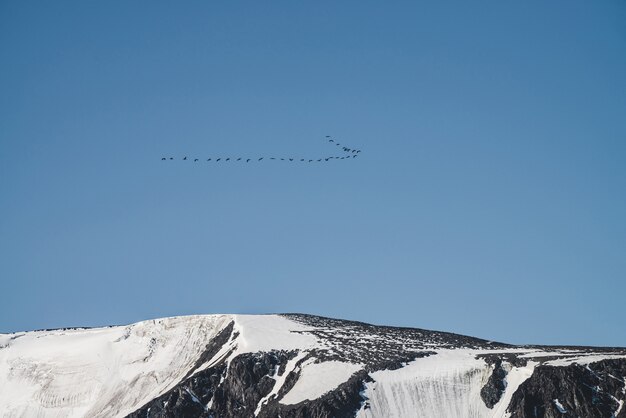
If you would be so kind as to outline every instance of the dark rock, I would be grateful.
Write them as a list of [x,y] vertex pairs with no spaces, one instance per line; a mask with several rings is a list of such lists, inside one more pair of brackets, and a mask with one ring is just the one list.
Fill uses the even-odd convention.
[[[548,418],[582,417],[589,418],[612,417],[619,405],[617,399],[623,399],[624,379],[626,375],[626,359],[613,359],[601,361],[584,366],[577,364],[573,364],[563,367],[541,365],[537,367],[531,377],[520,385],[518,389],[513,396],[507,411],[511,412],[511,418],[523,418],[527,417]],[[626,411],[622,410],[618,418],[626,417]]]
[[502,366],[502,360],[498,358],[494,363],[494,368],[486,384],[481,390],[481,397],[485,403],[486,406],[491,409],[494,405],[498,403],[506,387],[506,382],[505,380],[507,373]]

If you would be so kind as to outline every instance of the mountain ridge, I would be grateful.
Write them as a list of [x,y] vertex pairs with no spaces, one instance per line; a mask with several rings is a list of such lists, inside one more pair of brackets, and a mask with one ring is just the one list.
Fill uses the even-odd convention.
[[626,414],[626,347],[513,345],[452,333],[415,328],[374,325],[363,322],[296,313],[257,315],[194,315],[152,319],[124,326],[67,328],[0,334],[0,388],[0,416],[82,417],[330,417],[556,417],[571,416],[624,418]]

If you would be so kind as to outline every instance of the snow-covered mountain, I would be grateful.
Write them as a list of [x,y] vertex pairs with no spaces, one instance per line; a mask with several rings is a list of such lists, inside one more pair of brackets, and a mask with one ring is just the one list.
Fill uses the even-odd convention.
[[358,417],[362,418],[423,417],[431,418],[510,417],[626,417],[626,348],[515,346],[447,333],[407,328],[386,327],[298,314],[278,315],[213,315],[166,318],[107,328],[47,330],[0,335],[0,417]]

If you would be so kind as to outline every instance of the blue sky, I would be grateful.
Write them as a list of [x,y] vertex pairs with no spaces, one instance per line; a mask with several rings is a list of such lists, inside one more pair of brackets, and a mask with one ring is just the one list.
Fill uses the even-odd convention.
[[[515,343],[626,345],[626,196],[626,3],[617,0],[598,2],[566,0],[547,2],[423,2],[407,1],[135,2],[1,2],[0,7],[0,214],[0,332],[53,327],[127,323],[153,317],[201,313],[303,312],[386,324],[444,330]],[[160,161],[161,156],[326,155],[325,134],[364,150],[357,160],[311,165],[277,163],[216,165]]]

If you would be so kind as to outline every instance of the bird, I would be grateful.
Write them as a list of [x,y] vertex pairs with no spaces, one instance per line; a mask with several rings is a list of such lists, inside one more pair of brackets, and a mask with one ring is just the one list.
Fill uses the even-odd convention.
[[186,155],[183,159],[183,160],[187,160],[187,159]]
[[303,162],[306,160],[304,159],[299,160],[302,162]]
[[327,142],[333,142],[335,141],[331,139]]
[[275,160],[277,158],[273,157],[270,157],[271,160]]
[[195,161],[193,162],[196,162],[200,159],[197,158],[193,160]]
[[230,159],[231,158],[226,158],[225,161],[229,161]]
[[166,158],[164,157],[160,160],[166,160]]
[[282,158],[279,160],[284,161],[285,161],[285,158]]
[[238,161],[242,160],[241,156],[240,158],[237,158],[237,162]]
[[251,161],[252,160],[248,158],[246,161],[247,163]]
[[263,157],[261,157],[257,160],[259,161],[263,160]]
[[329,161],[330,158],[325,158],[325,161]]
[[330,135],[326,135],[326,138],[330,138]]
[[217,157],[216,162],[218,162],[222,159],[220,158],[218,158]]
[[208,158],[207,161],[211,161],[211,158]]
[[352,156],[352,158],[356,158],[358,156],[356,154]]
[[309,162],[309,163],[313,161],[311,158],[308,162]]
[[322,160],[323,159],[318,159],[317,162],[321,162]]
[[175,158],[171,157],[170,156],[170,160],[173,160]]
[[294,159],[293,158],[289,158],[289,161],[293,161]]

